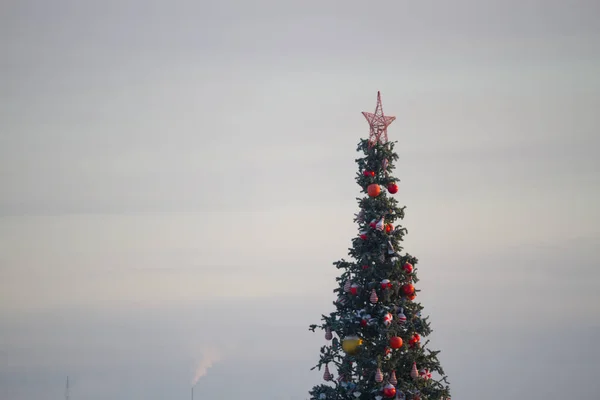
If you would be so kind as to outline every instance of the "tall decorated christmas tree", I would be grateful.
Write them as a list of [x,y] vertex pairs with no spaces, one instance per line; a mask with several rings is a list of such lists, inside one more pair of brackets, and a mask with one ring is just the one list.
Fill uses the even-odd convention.
[[313,400],[379,400],[387,398],[413,400],[450,400],[448,382],[437,357],[439,351],[428,350],[425,338],[432,332],[427,318],[421,315],[423,308],[417,300],[417,258],[403,251],[401,243],[407,231],[400,223],[404,216],[405,207],[400,207],[393,195],[398,192],[398,179],[391,174],[399,157],[394,151],[394,142],[388,142],[387,128],[396,118],[383,115],[379,92],[375,113],[362,112],[371,126],[369,138],[361,140],[357,150],[363,155],[356,160],[359,169],[356,180],[365,196],[358,199],[360,209],[355,220],[360,227],[349,252],[352,261],[341,260],[334,263],[341,273],[337,280],[339,286],[333,290],[338,295],[334,311],[327,316],[323,315],[321,324],[309,326],[313,332],[318,328],[325,330],[325,338],[329,343],[321,348],[320,360],[314,368],[322,370],[325,383],[313,387],[309,392]]

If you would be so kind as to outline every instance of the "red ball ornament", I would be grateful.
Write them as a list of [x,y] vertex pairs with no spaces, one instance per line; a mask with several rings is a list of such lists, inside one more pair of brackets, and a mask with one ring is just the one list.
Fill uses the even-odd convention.
[[364,170],[363,173],[363,175],[367,177],[370,176],[371,176],[370,173],[372,171],[366,170]]
[[413,265],[407,262],[403,266],[404,271],[409,274],[412,273],[413,269]]
[[389,192],[389,193],[394,194],[398,192],[398,185],[395,183],[391,183],[389,184],[388,184],[387,188]]
[[381,281],[381,289],[388,289],[392,288],[392,283],[387,279],[385,279]]
[[407,299],[411,301],[415,299],[416,298],[416,294],[414,293],[411,295],[407,296]]
[[359,237],[363,240],[366,240],[367,238],[367,237],[366,233],[361,233]]
[[394,228],[392,224],[389,223],[385,225],[385,232],[389,234],[393,229]]
[[377,184],[370,184],[367,188],[367,192],[370,197],[377,197],[381,193],[381,189],[379,185]]
[[365,319],[362,319],[360,322],[361,327],[367,327],[368,323],[369,322]]
[[390,344],[391,348],[396,349],[398,349],[402,347],[403,343],[403,339],[397,336],[393,336],[395,337],[390,338]]
[[402,290],[405,295],[409,296],[413,294],[414,294],[415,290],[414,285],[410,284],[406,284],[402,286]]
[[386,384],[383,389],[383,393],[384,397],[389,398],[394,398],[396,395],[396,389],[394,386],[390,384]]
[[419,342],[419,339],[415,338],[416,337],[411,337],[411,339],[409,341],[409,346],[410,348],[414,348]]
[[356,284],[352,284],[354,285],[351,285],[349,292],[353,295],[357,295],[359,286]]

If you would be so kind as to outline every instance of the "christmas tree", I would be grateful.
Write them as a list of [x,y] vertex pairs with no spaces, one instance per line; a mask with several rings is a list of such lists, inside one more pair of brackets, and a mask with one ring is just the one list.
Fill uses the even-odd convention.
[[423,340],[432,332],[427,317],[422,316],[423,307],[416,300],[418,291],[414,286],[417,282],[417,258],[407,253],[402,254],[401,243],[407,230],[398,223],[403,219],[405,207],[399,207],[398,202],[392,195],[397,193],[399,180],[391,174],[399,157],[394,151],[394,142],[388,142],[387,128],[396,118],[384,115],[379,92],[375,113],[362,112],[371,126],[369,138],[361,140],[357,150],[364,155],[356,160],[359,169],[356,180],[365,196],[358,199],[360,210],[355,219],[359,226],[359,232],[348,252],[354,261],[339,260],[333,264],[342,272],[337,279],[339,286],[333,290],[339,296],[334,303],[335,309],[329,316],[323,315],[321,324],[309,326],[313,333],[318,327],[325,331],[325,339],[331,343],[322,347],[318,364],[314,367],[324,371],[323,378],[326,382],[310,389],[311,399],[359,400],[392,398],[409,400],[432,399],[450,399],[448,382],[437,356],[439,352],[426,349],[428,342]]

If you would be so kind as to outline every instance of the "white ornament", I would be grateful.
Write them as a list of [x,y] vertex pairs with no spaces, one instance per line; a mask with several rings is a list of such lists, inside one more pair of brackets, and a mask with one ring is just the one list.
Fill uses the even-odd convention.
[[350,290],[350,288],[352,284],[350,280],[347,280],[345,284],[343,289],[344,289],[345,292],[349,292]]
[[385,326],[390,326],[392,321],[393,317],[391,313],[388,313],[384,316],[383,321]]
[[403,310],[401,307],[400,310],[398,314],[398,319],[401,324],[403,324],[407,321],[407,317],[406,316],[403,312]]
[[353,394],[356,398],[360,397],[362,393],[358,391],[354,392]]
[[391,241],[386,242],[388,243],[388,254],[394,254],[395,252],[395,250],[391,242]]

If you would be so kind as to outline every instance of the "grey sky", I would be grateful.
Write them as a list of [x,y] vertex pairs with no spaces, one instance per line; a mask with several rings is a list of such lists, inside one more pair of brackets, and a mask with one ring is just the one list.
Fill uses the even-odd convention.
[[599,118],[600,98],[600,4],[595,1],[381,1],[379,8],[366,1],[136,1],[54,1],[3,1],[0,14],[0,400],[62,399],[66,374],[72,378],[72,399],[187,398],[195,368],[208,348],[221,358],[198,383],[197,398],[304,399],[321,374],[310,371],[324,339],[306,329],[330,309],[336,269],[330,263],[345,256],[355,229],[351,216],[356,211],[355,146],[369,129],[360,112],[374,109],[377,89],[382,91],[385,112],[398,117],[388,131],[400,154],[396,175],[402,178],[398,199],[407,206],[407,251],[420,258],[420,296],[434,328],[431,347],[438,348],[457,400],[594,398],[598,391],[600,319],[600,230]]

